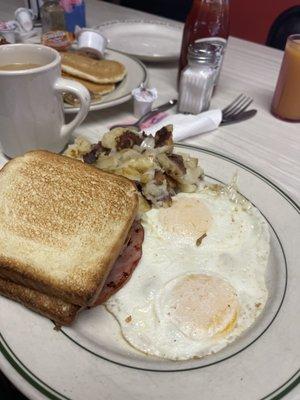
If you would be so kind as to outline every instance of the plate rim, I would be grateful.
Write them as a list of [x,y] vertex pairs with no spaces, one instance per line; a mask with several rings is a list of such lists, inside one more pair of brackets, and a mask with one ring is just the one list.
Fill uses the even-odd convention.
[[[95,29],[99,29],[107,27],[112,26],[119,23],[128,24],[141,24],[158,25],[175,29],[180,33],[182,34],[182,28],[179,23],[173,22],[168,22],[152,19],[146,19],[140,18],[142,19],[115,19],[98,24],[93,27]],[[175,61],[179,58],[180,52],[178,54],[172,53],[174,54],[166,56],[160,55],[150,55],[140,54],[128,52],[121,52],[124,54],[130,55],[130,56],[139,58],[141,60],[149,62],[166,62]],[[108,45],[109,50],[113,48]],[[120,51],[121,50],[115,50]]]
[[[39,393],[48,399],[53,400],[59,400],[63,399],[68,400],[73,400],[58,392],[35,375],[30,370],[18,357],[12,350],[0,331],[0,357],[5,360],[8,365],[6,367],[1,363],[2,372],[11,380],[19,390],[28,396],[33,395],[34,390],[38,390]],[[203,147],[179,143],[174,143],[178,147],[202,152],[216,156],[232,163],[253,174],[273,188],[278,193],[300,214],[300,205],[278,185],[268,178],[248,165],[228,155]],[[272,392],[260,399],[261,400],[280,400],[300,384],[300,367],[292,376]],[[9,373],[9,368],[12,368],[13,373]],[[24,379],[20,382],[19,380],[20,375]],[[190,372],[188,371],[179,371],[178,373]],[[49,389],[53,392],[57,394],[50,393]]]
[[[14,353],[7,343],[0,331],[0,337],[17,361],[17,362],[13,358],[5,348],[0,339],[0,353],[2,357],[6,353],[6,359],[15,370],[25,381],[28,390],[25,390],[21,384],[15,380],[15,375],[12,376],[12,379],[2,368],[2,371],[13,384],[23,393],[28,396],[29,395],[31,390],[34,389],[38,390],[46,399],[53,400],[72,400],[72,398],[66,396],[58,392],[49,385],[44,382],[34,374],[23,363]],[[296,387],[300,384],[300,367],[292,376],[277,388],[273,391],[259,400],[278,400],[282,399]],[[55,394],[51,393],[48,389],[55,393]],[[280,389],[284,389],[282,391],[278,393]],[[276,397],[269,397],[274,395]],[[56,393],[59,397],[55,395]],[[182,373],[183,371],[179,371]],[[44,385],[45,387],[41,386]]]
[[[100,110],[112,107],[126,102],[130,100],[132,96],[131,92],[129,92],[120,97],[113,100],[102,101],[98,103],[92,103],[90,104],[88,113],[92,111]],[[142,83],[146,85],[149,80],[149,74],[147,69],[143,62],[134,56],[114,49],[108,48],[109,52],[117,53],[129,58],[139,65],[143,73]],[[71,114],[79,112],[79,107],[75,107],[70,105],[66,105],[66,103],[63,103],[63,110],[65,114]]]

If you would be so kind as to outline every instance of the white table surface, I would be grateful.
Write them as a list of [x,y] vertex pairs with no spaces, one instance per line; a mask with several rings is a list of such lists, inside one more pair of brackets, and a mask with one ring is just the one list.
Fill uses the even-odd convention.
[[[283,53],[280,51],[235,38],[230,38],[222,71],[219,85],[212,102],[212,107],[222,107],[228,104],[240,93],[244,93],[254,98],[254,107],[258,109],[257,117],[242,123],[221,127],[216,131],[186,140],[186,142],[218,151],[230,156],[248,165],[272,180],[296,201],[300,201],[300,124],[284,122],[273,117],[270,113],[270,105]],[[128,102],[120,106],[106,110],[91,112],[74,134],[90,134],[96,140],[106,127],[116,122],[122,121],[132,115],[132,103]],[[124,8],[97,0],[87,0],[87,21],[90,26],[112,19],[138,18],[160,19],[145,13]],[[177,65],[173,63],[163,64],[157,64],[147,63],[147,67],[149,72],[151,85],[158,89],[159,97],[158,104],[177,96],[176,85]],[[24,4],[22,0],[0,0],[0,20],[13,19],[13,11]],[[295,400],[299,399],[299,390],[293,390],[286,398]]]

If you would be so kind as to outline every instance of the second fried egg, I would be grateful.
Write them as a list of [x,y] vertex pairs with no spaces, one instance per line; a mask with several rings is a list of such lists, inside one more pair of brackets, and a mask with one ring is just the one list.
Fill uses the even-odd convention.
[[253,323],[262,310],[267,300],[267,291],[265,283],[265,273],[269,251],[269,236],[267,224],[257,209],[250,205],[233,201],[226,191],[217,192],[211,187],[206,187],[193,194],[179,194],[175,196],[172,206],[166,209],[153,209],[145,214],[142,222],[145,230],[145,239],[143,245],[143,257],[128,283],[107,301],[106,306],[119,322],[123,336],[133,347],[145,353],[173,360],[183,360],[207,355],[216,352],[231,342]]

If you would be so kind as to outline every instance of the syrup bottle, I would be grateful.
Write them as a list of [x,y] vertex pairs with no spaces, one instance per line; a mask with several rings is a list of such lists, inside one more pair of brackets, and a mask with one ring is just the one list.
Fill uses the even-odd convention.
[[190,44],[201,42],[202,40],[209,41],[218,42],[222,43],[224,48],[225,48],[229,34],[229,0],[193,0],[192,7],[187,17],[185,24],[183,35],[181,52],[179,64],[179,75],[184,67],[187,65],[187,58],[188,48]]

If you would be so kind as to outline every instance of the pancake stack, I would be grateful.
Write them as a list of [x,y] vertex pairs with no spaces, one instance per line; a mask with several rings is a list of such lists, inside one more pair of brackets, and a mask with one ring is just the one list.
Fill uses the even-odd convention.
[[[123,80],[126,74],[126,70],[123,64],[112,60],[96,60],[84,55],[74,52],[68,52],[64,53],[61,53],[62,59],[62,76],[67,79],[72,79],[82,84],[89,90],[92,101],[100,101],[103,95],[112,92],[115,88],[117,83]],[[64,100],[68,103],[76,107],[79,103],[78,99],[71,93],[64,93]]]

